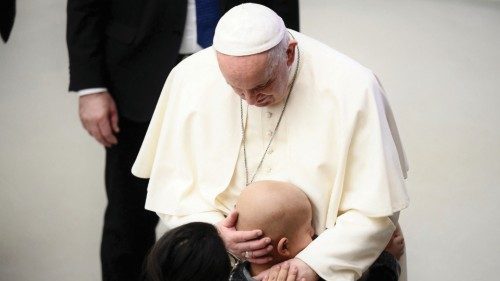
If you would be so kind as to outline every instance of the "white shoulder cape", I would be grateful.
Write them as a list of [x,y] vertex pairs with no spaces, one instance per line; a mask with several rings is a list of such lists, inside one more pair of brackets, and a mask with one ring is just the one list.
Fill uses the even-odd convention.
[[[317,215],[315,221],[317,231],[334,225],[338,213],[350,209],[356,209],[371,217],[388,216],[407,207],[409,202],[404,183],[408,167],[393,115],[378,81],[373,73],[356,62],[323,44],[296,32],[292,32],[297,41],[301,56],[298,77],[286,113],[289,136],[289,146],[293,160],[289,163],[293,182],[303,189],[312,201]],[[132,171],[137,177],[150,178],[146,203],[146,209],[176,217],[215,210],[215,198],[228,186],[235,167],[241,143],[239,98],[226,83],[218,68],[214,49],[208,48],[182,61],[168,76],[147,133]]]

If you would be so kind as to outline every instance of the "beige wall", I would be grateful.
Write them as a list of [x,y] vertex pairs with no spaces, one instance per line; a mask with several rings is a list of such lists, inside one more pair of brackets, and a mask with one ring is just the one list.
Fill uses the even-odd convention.
[[[500,94],[497,87],[500,77],[500,4],[494,1],[352,1],[302,0],[301,9],[303,32],[319,39],[354,58],[375,71],[382,80],[394,110],[410,163],[409,188],[412,204],[401,216],[408,247],[409,280],[496,280],[494,267],[500,248],[500,210],[497,206],[500,196]],[[40,281],[65,280],[82,281],[99,280],[99,242],[105,199],[103,183],[103,149],[96,145],[81,128],[77,116],[77,98],[66,93],[68,77],[65,43],[65,0],[26,1],[18,1],[18,12],[11,40],[7,45],[0,45],[0,280],[19,280]]]

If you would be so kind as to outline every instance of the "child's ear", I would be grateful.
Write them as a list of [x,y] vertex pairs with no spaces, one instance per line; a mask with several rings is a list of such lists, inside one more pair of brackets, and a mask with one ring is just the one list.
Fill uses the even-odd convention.
[[286,237],[282,237],[278,242],[277,247],[277,252],[282,256],[286,257],[290,257],[289,244],[288,246],[289,241]]

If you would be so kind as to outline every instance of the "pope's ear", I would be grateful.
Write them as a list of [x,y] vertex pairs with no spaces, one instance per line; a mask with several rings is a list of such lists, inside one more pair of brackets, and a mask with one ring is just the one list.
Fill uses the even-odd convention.
[[278,241],[277,246],[277,250],[278,254],[284,257],[290,257],[289,244],[288,246],[289,240],[285,237],[283,237]]
[[297,41],[295,39],[291,39],[289,42],[289,44],[286,52],[287,56],[287,66],[293,65],[292,64],[295,58],[296,52]]

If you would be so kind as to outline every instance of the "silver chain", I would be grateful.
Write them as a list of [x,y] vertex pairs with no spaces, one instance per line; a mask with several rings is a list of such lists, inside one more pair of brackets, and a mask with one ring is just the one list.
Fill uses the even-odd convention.
[[245,122],[243,120],[243,110],[242,99],[240,99],[240,111],[241,123],[242,137],[242,141],[244,156],[245,175],[246,183],[246,187],[253,182],[258,172],[262,165],[266,155],[269,149],[276,134],[287,106],[290,95],[294,86],[294,85],[298,71],[300,60],[300,53],[298,45],[297,48],[297,64],[294,73],[290,88],[277,123],[266,148],[255,171],[250,181],[249,180],[249,176],[247,159],[246,148],[246,131],[248,120],[248,103],[247,106]]

